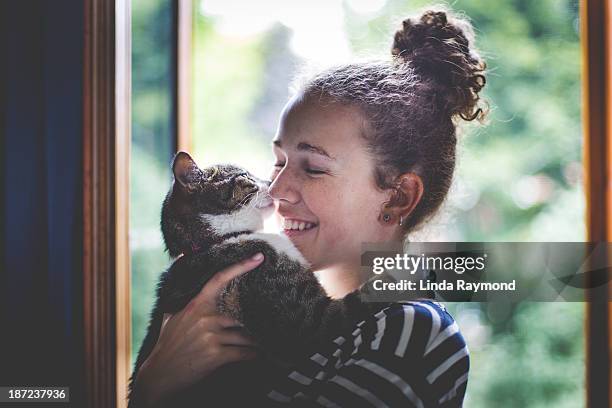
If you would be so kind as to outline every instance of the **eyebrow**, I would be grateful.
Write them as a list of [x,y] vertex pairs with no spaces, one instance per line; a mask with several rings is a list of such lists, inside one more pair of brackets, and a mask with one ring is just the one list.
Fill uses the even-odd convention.
[[[297,151],[306,151],[327,157],[328,159],[335,160],[335,158],[325,151],[322,147],[303,142],[299,142],[297,146]],[[281,148],[281,140],[274,140],[273,145]]]

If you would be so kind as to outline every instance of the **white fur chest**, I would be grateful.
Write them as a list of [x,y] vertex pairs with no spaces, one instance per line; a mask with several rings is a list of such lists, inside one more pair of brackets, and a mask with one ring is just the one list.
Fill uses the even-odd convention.
[[225,244],[239,243],[251,240],[259,240],[267,242],[271,246],[279,253],[285,254],[290,258],[297,261],[305,267],[309,267],[309,263],[305,259],[299,251],[293,244],[289,238],[283,235],[279,234],[265,233],[257,232],[253,233],[243,234],[236,237],[229,238],[222,242]]

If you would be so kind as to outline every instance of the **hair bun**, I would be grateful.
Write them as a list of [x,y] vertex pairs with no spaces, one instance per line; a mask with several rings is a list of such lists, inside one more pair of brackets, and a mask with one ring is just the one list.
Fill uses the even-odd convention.
[[479,93],[486,83],[484,72],[486,64],[474,50],[470,48],[470,42],[473,42],[473,32],[470,23],[465,20],[451,16],[446,11],[428,10],[419,17],[415,18],[409,18],[403,21],[403,27],[395,33],[392,54],[400,63],[408,63],[415,71],[419,75],[425,78],[430,78],[441,87],[443,103],[453,117],[457,115],[467,121],[484,118],[484,111],[478,107]]

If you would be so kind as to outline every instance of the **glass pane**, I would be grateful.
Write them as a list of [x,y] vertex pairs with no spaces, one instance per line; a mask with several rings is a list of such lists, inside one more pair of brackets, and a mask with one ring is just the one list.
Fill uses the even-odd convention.
[[172,26],[172,2],[161,0],[133,0],[132,5],[132,140],[130,192],[131,196],[130,235],[132,270],[132,363],[134,361],[145,334],[155,295],[155,288],[159,275],[170,261],[165,253],[160,228],[160,218],[161,204],[171,182],[170,161],[173,153],[172,122],[173,97]]
[[[477,30],[478,46],[488,61],[489,76],[484,97],[491,103],[487,126],[466,130],[461,138],[455,181],[443,209],[423,230],[413,234],[412,240],[469,241],[583,241],[585,237],[582,156],[578,0],[512,1],[496,2],[494,14],[482,0],[458,0],[451,3],[454,10],[465,12]],[[396,0],[354,0],[296,3],[269,1],[251,2],[220,0],[197,1],[194,47],[193,120],[195,157],[201,163],[236,162],[266,177],[272,163],[269,144],[275,132],[279,114],[288,97],[292,81],[307,64],[322,67],[363,57],[388,58],[392,33],[402,18],[414,13],[431,2]],[[577,407],[584,405],[584,305],[580,303],[521,304],[515,309],[483,304],[448,304],[466,338],[472,354],[472,367],[465,406],[476,407],[505,406],[538,407],[556,406]]]

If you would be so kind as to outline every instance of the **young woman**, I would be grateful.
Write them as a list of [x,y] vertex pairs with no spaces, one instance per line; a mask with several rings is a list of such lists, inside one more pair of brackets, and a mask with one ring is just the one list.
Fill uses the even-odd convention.
[[[369,278],[360,272],[361,245],[365,242],[398,242],[437,211],[448,191],[455,167],[456,127],[460,118],[469,121],[483,117],[478,94],[484,85],[484,63],[471,46],[473,38],[470,24],[443,11],[428,11],[416,18],[404,20],[402,29],[395,34],[391,60],[341,66],[312,77],[285,107],[273,145],[276,161],[269,190],[286,233],[310,263],[329,295],[339,298],[359,287]],[[267,394],[271,401],[293,405],[338,407],[385,406],[461,406],[466,389],[469,366],[468,348],[454,320],[441,304],[425,300],[395,304],[362,321],[353,332],[332,340],[327,348],[304,358],[304,364],[295,368]],[[225,364],[254,357],[253,343],[231,319],[217,314],[214,303],[218,293],[231,279],[256,267],[261,261],[260,255],[218,273],[183,311],[166,318],[156,347],[139,372],[137,383],[152,405],[171,392],[206,377]]]

